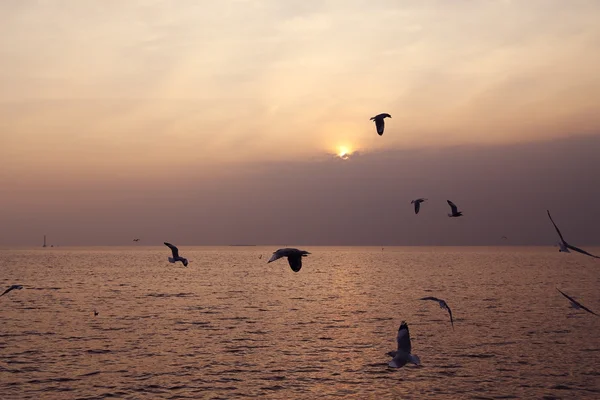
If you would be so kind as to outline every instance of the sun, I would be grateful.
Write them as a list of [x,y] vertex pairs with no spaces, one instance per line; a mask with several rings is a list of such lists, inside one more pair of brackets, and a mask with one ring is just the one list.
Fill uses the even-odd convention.
[[346,146],[339,146],[338,149],[337,155],[342,159],[348,159],[352,152],[350,148]]

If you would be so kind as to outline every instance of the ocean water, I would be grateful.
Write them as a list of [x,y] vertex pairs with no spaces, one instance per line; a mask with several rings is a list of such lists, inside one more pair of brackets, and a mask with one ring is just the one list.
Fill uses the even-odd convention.
[[[571,309],[556,287],[579,299],[582,303],[600,314],[600,261],[577,254],[563,254],[551,247],[528,248],[388,247],[301,247],[311,252],[299,273],[292,272],[285,259],[269,264],[265,262],[276,247],[179,247],[182,254],[190,259],[189,267],[167,263],[167,247],[85,248],[0,249],[0,283],[5,286],[18,283],[25,288],[0,297],[0,398],[5,399],[100,399],[104,398],[199,399],[265,398],[270,399],[356,398],[361,399],[494,399],[499,398],[600,399],[600,317]],[[396,348],[395,335],[402,319],[408,321],[414,353],[421,357],[422,367],[389,368],[387,352]],[[447,313],[434,302],[417,300],[425,295],[444,298],[453,310],[455,329],[451,328]]]

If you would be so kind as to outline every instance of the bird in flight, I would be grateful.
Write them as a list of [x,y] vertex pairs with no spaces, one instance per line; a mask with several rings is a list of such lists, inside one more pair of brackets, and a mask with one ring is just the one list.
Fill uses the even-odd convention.
[[418,214],[420,209],[420,203],[421,203],[427,200],[428,199],[422,198],[418,198],[420,199],[413,200],[412,199],[411,204],[415,204],[414,205],[415,214]]
[[141,240],[138,238],[133,239],[134,242],[138,242]]
[[386,353],[393,358],[388,365],[394,368],[400,368],[404,366],[408,361],[416,365],[420,365],[420,360],[418,356],[411,353],[411,343],[409,331],[407,323],[403,320],[398,330],[397,339],[397,350]]
[[571,307],[575,309],[582,309],[588,312],[597,316],[599,315],[595,313],[575,300],[571,297],[566,294],[559,289],[557,287],[557,289],[563,296],[567,298],[570,302]]
[[385,125],[384,122],[384,118],[388,117],[389,119],[392,116],[386,113],[382,113],[370,118],[370,120],[374,121],[376,125],[377,132],[381,137],[383,134]]
[[188,265],[188,260],[185,258],[179,256],[179,252],[177,247],[167,242],[164,242],[165,245],[171,249],[173,257],[169,257],[168,259],[170,263],[176,263],[177,261],[181,261],[185,267],[186,266]]
[[19,290],[23,289],[23,286],[21,285],[12,285],[4,291],[0,296],[0,297],[8,293],[13,290]]
[[267,262],[268,263],[272,262],[280,258],[284,257],[288,257],[288,262],[291,268],[294,272],[298,272],[302,267],[302,257],[304,257],[311,253],[303,250],[299,250],[294,248],[282,248],[275,251],[271,257]]
[[600,257],[591,254],[581,249],[571,245],[565,241],[559,229],[555,223],[554,222],[550,214],[549,210],[547,210],[548,215],[560,238],[559,247],[559,252],[568,252],[569,249],[594,258],[600,258]]
[[440,308],[447,310],[448,314],[449,314],[450,320],[453,329],[453,319],[452,312],[445,300],[439,299],[438,298],[429,296],[430,297],[426,297],[419,299],[422,300],[428,300],[435,301],[439,303]]
[[451,208],[452,213],[447,215],[450,217],[458,217],[462,216],[462,212],[457,210],[459,209],[457,207],[452,201],[448,200],[447,201],[447,202]]

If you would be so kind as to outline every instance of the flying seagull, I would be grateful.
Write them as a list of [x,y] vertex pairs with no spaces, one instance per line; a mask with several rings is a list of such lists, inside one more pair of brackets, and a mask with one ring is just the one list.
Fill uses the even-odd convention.
[[138,238],[133,239],[134,242],[139,242],[140,239]]
[[386,353],[390,356],[394,358],[389,362],[388,366],[395,368],[400,368],[408,362],[410,362],[416,365],[420,365],[420,360],[418,356],[411,353],[411,344],[409,330],[407,323],[403,320],[398,330],[397,339],[397,351],[393,351]]
[[428,300],[435,301],[439,303],[440,308],[445,309],[447,310],[449,315],[452,326],[453,328],[453,318],[452,313],[450,308],[444,300],[429,296],[430,297],[426,297],[419,299],[422,300]]
[[506,236],[502,236],[501,239],[508,240],[508,237]]
[[462,216],[462,212],[457,210],[459,209],[457,207],[452,201],[448,200],[447,201],[447,202],[451,208],[452,212],[452,214],[448,214],[449,217],[458,217]]
[[294,272],[298,272],[302,267],[302,257],[312,253],[303,250],[299,250],[294,248],[282,248],[275,251],[267,263],[269,263],[283,257],[287,257],[289,264],[291,268]]
[[381,136],[383,135],[384,129],[384,118],[388,117],[391,118],[391,115],[390,115],[386,113],[381,113],[383,114],[379,114],[374,117],[373,117],[369,119],[374,121],[376,125],[377,133]]
[[188,265],[188,260],[185,258],[179,256],[179,252],[177,247],[167,242],[163,243],[170,248],[172,252],[173,258],[169,257],[168,259],[170,263],[176,263],[177,261],[181,261],[185,267],[186,266]]
[[412,199],[411,204],[414,204],[415,214],[418,214],[420,209],[420,203],[421,203],[427,200],[428,199],[422,198],[418,198],[420,199],[413,200]]
[[558,291],[565,297],[570,301],[571,307],[571,308],[578,309],[582,309],[588,312],[597,316],[599,315],[597,314],[592,311],[575,300],[571,297],[564,293],[559,289],[557,288]]
[[559,229],[555,223],[554,222],[550,214],[549,210],[547,210],[548,215],[558,234],[560,238],[559,246],[560,246],[559,252],[568,252],[569,249],[589,256],[595,258],[600,258],[600,257],[591,254],[583,250],[569,244],[565,241]]
[[23,286],[21,285],[12,285],[4,291],[0,296],[0,297],[8,293],[13,290],[19,290],[23,289]]

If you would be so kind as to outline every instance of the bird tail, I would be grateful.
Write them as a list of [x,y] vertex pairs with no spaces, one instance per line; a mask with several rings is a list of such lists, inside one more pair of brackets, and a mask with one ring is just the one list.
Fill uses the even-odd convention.
[[414,354],[409,354],[408,359],[408,361],[418,366],[420,365],[420,360],[419,356],[418,356]]
[[176,261],[175,262],[174,258],[170,257],[168,257],[168,261],[171,263],[175,263]]

